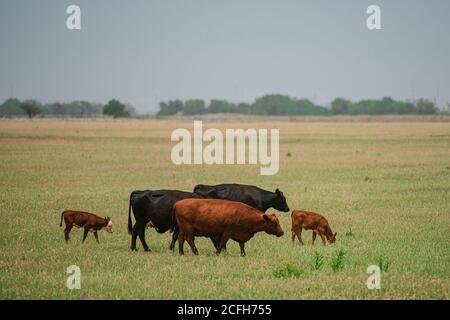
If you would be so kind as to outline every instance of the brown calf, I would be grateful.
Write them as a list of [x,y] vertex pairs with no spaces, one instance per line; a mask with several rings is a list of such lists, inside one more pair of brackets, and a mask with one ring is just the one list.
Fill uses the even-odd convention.
[[298,210],[294,210],[291,214],[292,222],[292,242],[294,243],[295,239],[295,235],[303,246],[303,242],[301,237],[302,229],[311,230],[313,231],[312,238],[312,244],[314,244],[315,239],[318,233],[322,240],[324,245],[326,245],[325,236],[330,243],[334,243],[336,241],[336,237],[337,233],[333,234],[328,222],[325,217],[319,214],[311,212]]
[[64,231],[65,238],[65,242],[68,243],[70,239],[69,238],[69,234],[73,226],[80,228],[84,228],[84,233],[82,242],[84,242],[86,238],[89,231],[94,233],[97,243],[99,243],[97,232],[99,230],[105,230],[109,233],[112,233],[112,229],[113,223],[109,217],[102,218],[94,214],[86,212],[75,211],[71,210],[66,210],[61,213],[61,217],[60,226],[62,226],[62,220],[64,220],[66,227]]
[[254,236],[255,233],[263,231],[269,234],[275,235],[279,237],[284,234],[276,214],[265,214],[258,210],[243,203],[225,200],[213,199],[185,199],[177,202],[174,206],[174,212],[179,228],[179,253],[184,254],[183,247],[185,239],[189,244],[193,252],[196,256],[198,252],[194,242],[194,236],[205,236],[207,237],[220,236],[220,242],[216,253],[219,254],[226,246],[227,240],[232,239],[239,243],[241,251],[241,255],[245,257],[245,243]]

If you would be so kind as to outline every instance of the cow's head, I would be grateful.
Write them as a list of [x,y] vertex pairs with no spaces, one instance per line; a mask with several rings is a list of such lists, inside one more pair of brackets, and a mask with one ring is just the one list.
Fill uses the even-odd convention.
[[333,234],[332,232],[330,236],[329,234],[327,237],[328,242],[331,244],[333,244],[336,240],[336,238],[337,232]]
[[286,199],[284,196],[283,192],[282,192],[278,189],[276,189],[275,193],[275,197],[272,201],[271,206],[275,209],[283,212],[287,212],[290,210],[287,203]]
[[264,231],[268,233],[269,234],[276,235],[277,237],[281,237],[284,233],[277,217],[274,213],[270,213],[272,214],[264,214],[263,217],[264,220],[266,225],[265,226]]
[[112,233],[113,231],[112,232],[113,223],[111,219],[109,218],[111,217],[105,217],[104,219],[105,221],[103,229],[107,231],[108,233]]

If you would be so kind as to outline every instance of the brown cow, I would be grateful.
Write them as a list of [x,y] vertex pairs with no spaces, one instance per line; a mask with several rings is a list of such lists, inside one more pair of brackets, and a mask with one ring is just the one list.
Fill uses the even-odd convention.
[[291,212],[292,224],[292,242],[294,243],[295,239],[295,235],[303,246],[303,242],[301,237],[302,229],[311,230],[313,231],[312,238],[312,244],[314,244],[315,239],[318,233],[322,240],[324,245],[326,245],[325,236],[330,243],[334,243],[336,241],[336,237],[337,233],[333,234],[328,222],[326,218],[319,214],[312,212],[305,211],[299,210],[295,210]]
[[70,239],[69,238],[69,234],[73,226],[80,228],[84,228],[84,233],[82,242],[84,243],[89,231],[93,232],[96,239],[97,243],[99,243],[97,232],[99,230],[105,230],[109,233],[112,233],[113,224],[110,218],[108,217],[103,218],[91,213],[71,210],[66,210],[61,213],[61,217],[60,226],[62,226],[63,217],[66,227],[64,231],[65,238],[65,242],[68,243]]
[[177,202],[174,206],[174,213],[180,230],[179,237],[179,254],[184,254],[183,247],[185,239],[189,244],[193,252],[196,256],[198,252],[194,242],[194,236],[198,235],[207,237],[220,236],[220,242],[216,253],[219,254],[226,246],[227,240],[232,239],[239,243],[241,251],[241,256],[245,256],[245,243],[254,236],[255,233],[262,231],[280,237],[284,234],[276,214],[266,214],[250,206],[243,203],[225,200],[215,199],[185,199]]

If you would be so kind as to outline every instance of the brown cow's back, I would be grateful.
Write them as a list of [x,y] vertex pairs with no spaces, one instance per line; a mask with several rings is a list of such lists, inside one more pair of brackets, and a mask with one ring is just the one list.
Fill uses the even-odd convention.
[[62,214],[63,216],[68,218],[69,219],[73,222],[75,226],[80,227],[84,226],[87,222],[89,224],[104,223],[105,219],[95,214],[87,212],[82,211],[70,210],[65,210]]
[[195,232],[205,236],[214,236],[222,233],[230,228],[240,230],[244,232],[252,228],[256,225],[264,223],[263,217],[264,213],[250,206],[243,203],[226,200],[214,199],[187,199],[178,201],[174,206],[177,218],[182,223],[188,223],[194,226]]
[[325,217],[317,213],[301,210],[293,210],[291,214],[292,220],[292,224],[295,225],[302,225],[303,228],[308,229],[316,229],[320,226],[324,226],[329,224]]

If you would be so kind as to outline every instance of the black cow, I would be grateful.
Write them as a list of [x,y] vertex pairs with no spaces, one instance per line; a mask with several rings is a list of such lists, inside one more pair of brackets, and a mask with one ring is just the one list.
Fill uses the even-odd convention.
[[285,198],[282,192],[278,189],[274,192],[267,191],[255,186],[238,184],[221,184],[212,186],[199,184],[194,187],[194,193],[206,198],[222,199],[234,201],[242,202],[264,212],[270,208],[273,208],[280,211],[287,212],[290,210],[288,206]]
[[[179,230],[177,225],[173,218],[173,205],[180,200],[190,198],[202,198],[202,196],[193,193],[176,190],[146,190],[144,191],[133,191],[130,195],[129,203],[128,232],[132,235],[131,244],[131,250],[136,250],[136,239],[138,235],[145,251],[150,251],[145,239],[145,228],[148,226],[154,227],[158,233],[163,233],[170,230],[173,231],[172,240],[169,248],[173,250],[179,234]],[[217,237],[212,240],[216,248],[219,245],[220,237]],[[132,208],[136,223],[132,226],[131,213]]]

